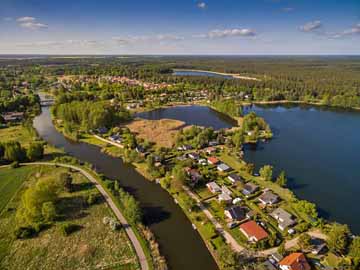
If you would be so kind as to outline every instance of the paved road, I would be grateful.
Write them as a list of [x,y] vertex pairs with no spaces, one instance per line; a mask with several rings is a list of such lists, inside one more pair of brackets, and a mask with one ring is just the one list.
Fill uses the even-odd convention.
[[20,165],[35,165],[58,166],[68,168],[70,168],[79,172],[87,178],[90,182],[94,183],[95,186],[105,199],[107,203],[114,213],[124,228],[134,248],[140,263],[142,270],[149,270],[149,267],[147,259],[141,245],[136,236],[133,230],[114,202],[108,195],[104,188],[100,185],[96,178],[94,177],[85,170],[79,167],[72,165],[56,163],[42,162],[36,162],[32,163],[23,163]]
[[232,236],[232,235],[227,232],[223,227],[215,218],[207,208],[203,205],[198,197],[186,187],[184,185],[183,188],[191,198],[193,198],[197,203],[200,208],[203,212],[213,224],[218,232],[219,233],[224,237],[227,243],[229,243],[233,250],[237,252],[240,252],[244,250],[244,247],[238,244],[238,243]]

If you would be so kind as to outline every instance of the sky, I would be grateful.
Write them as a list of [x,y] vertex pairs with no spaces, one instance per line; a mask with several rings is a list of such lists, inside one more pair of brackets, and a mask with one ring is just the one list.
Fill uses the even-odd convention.
[[189,0],[64,0],[60,1],[44,0],[0,0],[0,54],[157,54],[237,54],[242,55],[265,54],[360,54],[360,0]]

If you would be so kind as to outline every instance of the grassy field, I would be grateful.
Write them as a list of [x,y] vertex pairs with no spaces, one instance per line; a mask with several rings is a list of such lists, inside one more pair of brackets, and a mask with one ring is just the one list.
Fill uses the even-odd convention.
[[[0,142],[7,142],[16,140],[17,141],[21,143],[22,147],[27,148],[31,142],[33,142],[37,139],[37,135],[27,128],[20,124],[18,125],[12,126],[5,128],[0,129]],[[45,148],[45,154],[61,153],[61,150],[55,148],[49,145],[48,144]]]
[[134,133],[139,135],[138,137],[154,143],[160,147],[166,147],[170,148],[174,146],[177,133],[179,132],[180,128],[184,127],[185,123],[181,121],[170,119],[163,119],[159,120],[135,120],[126,126]]
[[0,214],[2,211],[6,206],[10,200],[16,193],[19,189],[25,180],[29,177],[31,173],[33,173],[35,168],[33,167],[22,167],[17,169],[5,168],[0,169],[0,195],[1,193],[0,200]]
[[[104,225],[102,221],[105,216],[111,217],[113,214],[104,201],[99,197],[98,202],[90,206],[85,202],[89,193],[99,194],[96,188],[91,185],[80,173],[72,173],[73,181],[75,189],[73,193],[62,192],[56,205],[60,216],[49,228],[43,231],[36,237],[24,240],[16,240],[11,236],[16,222],[16,209],[20,206],[21,196],[28,186],[32,185],[41,178],[46,179],[57,177],[67,170],[62,168],[36,167],[26,167],[28,171],[23,168],[15,169],[13,173],[9,173],[10,169],[0,169],[0,175],[6,175],[9,182],[12,174],[17,174],[19,178],[27,179],[12,192],[13,197],[0,217],[0,269],[91,269],[139,269],[136,256],[124,230],[112,231],[108,225]],[[64,222],[69,222],[78,226],[79,230],[68,236],[64,236],[59,229]]]

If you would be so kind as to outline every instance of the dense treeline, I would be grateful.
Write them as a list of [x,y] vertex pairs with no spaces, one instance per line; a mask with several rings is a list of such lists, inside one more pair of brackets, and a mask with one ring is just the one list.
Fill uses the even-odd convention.
[[240,106],[233,100],[218,100],[211,103],[211,105],[218,111],[228,115],[232,117],[240,117],[242,114],[242,110]]
[[130,115],[128,111],[121,107],[116,107],[110,106],[104,102],[100,101],[96,102],[86,101],[71,101],[73,102],[59,104],[53,108],[52,112],[56,118],[61,119],[64,123],[65,132],[70,133],[79,128],[85,131],[88,131],[102,127],[111,127],[123,121],[130,119]]
[[[248,100],[263,101],[275,101],[282,100],[312,102],[320,102],[327,105],[346,107],[360,107],[360,58],[356,56],[328,57],[292,56],[282,57],[278,56],[268,57],[241,57],[237,56],[225,57],[176,56],[158,57],[133,56],[124,58],[113,57],[93,58],[50,58],[17,60],[9,59],[0,61],[0,89],[11,89],[15,82],[19,84],[22,78],[30,82],[30,88],[44,87],[44,81],[50,82],[55,81],[55,76],[63,75],[122,76],[154,82],[166,82],[177,84],[176,89],[179,93],[206,89],[211,92],[211,99],[228,95],[232,95],[241,99],[248,95]],[[260,80],[227,79],[200,77],[183,77],[173,76],[171,70],[174,68],[202,69],[221,72],[238,73],[242,75],[255,77]],[[142,98],[144,93],[139,86],[134,89],[133,98]],[[11,83],[7,83],[10,77]]]
[[38,142],[34,142],[29,145],[27,149],[24,148],[19,142],[15,141],[8,141],[10,142],[0,143],[0,164],[5,164],[13,162],[34,161],[42,158],[44,154],[44,147],[42,143]]

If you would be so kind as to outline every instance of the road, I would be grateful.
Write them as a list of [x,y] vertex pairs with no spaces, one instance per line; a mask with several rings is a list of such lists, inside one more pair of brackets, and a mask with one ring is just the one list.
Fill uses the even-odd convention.
[[34,165],[56,166],[68,168],[75,170],[79,172],[84,176],[91,182],[92,182],[104,198],[109,206],[112,210],[119,221],[122,225],[126,232],[134,248],[138,258],[142,270],[149,270],[149,267],[147,259],[142,247],[133,230],[121,212],[112,199],[107,193],[105,189],[100,185],[96,178],[89,173],[85,170],[79,167],[73,165],[57,163],[43,162],[35,162],[31,163],[22,163],[19,165],[27,165],[25,166]]
[[[309,234],[309,235],[314,238],[318,238],[324,240],[328,239],[326,238],[328,237],[319,230],[315,230],[313,231],[309,231],[305,233]],[[285,242],[285,249],[287,250],[292,248],[296,246],[298,242],[299,236],[297,237],[292,239]],[[258,252],[261,256],[267,256],[277,252],[278,247],[274,247],[276,248],[273,248]]]
[[237,241],[232,237],[232,235],[227,232],[223,227],[215,218],[207,208],[203,205],[198,197],[186,187],[184,185],[183,188],[188,195],[195,200],[202,211],[214,225],[218,233],[219,233],[224,237],[226,241],[231,247],[234,251],[239,252],[243,251],[245,249],[243,246],[239,245]]

